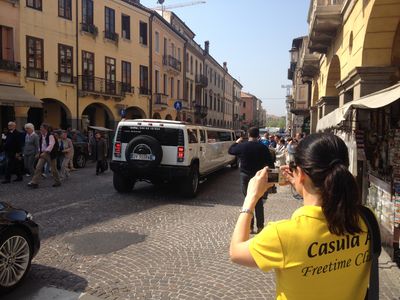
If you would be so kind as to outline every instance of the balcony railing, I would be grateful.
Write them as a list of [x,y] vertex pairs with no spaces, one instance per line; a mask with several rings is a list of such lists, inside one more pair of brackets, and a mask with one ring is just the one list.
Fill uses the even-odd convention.
[[308,19],[309,25],[309,34],[310,38],[309,47],[312,52],[326,53],[331,44],[332,40],[336,37],[336,33],[338,29],[342,23],[342,16],[341,12],[345,0],[314,0],[313,4],[310,8]]
[[139,93],[142,95],[151,95],[151,90],[146,87],[139,87]]
[[21,68],[21,66],[20,62],[11,61],[7,60],[1,60],[0,58],[0,69],[3,70],[18,72],[20,72]]
[[170,55],[164,55],[163,58],[163,64],[166,66],[168,66],[179,72],[181,72],[181,61],[180,61],[174,57]]
[[207,76],[200,74],[201,75],[196,75],[195,79],[196,85],[203,87],[204,87],[204,88],[208,86],[208,80]]
[[208,112],[208,107],[206,106],[201,105],[197,104],[194,107],[195,116],[196,115],[202,117],[200,118],[205,118],[207,116]]
[[80,91],[105,96],[121,97],[125,97],[125,93],[122,88],[122,83],[118,81],[110,80],[103,78],[89,76],[79,75],[78,78],[78,87]]
[[93,35],[93,36],[97,36],[98,34],[98,27],[93,24],[83,23],[81,23],[81,31],[86,32]]
[[155,111],[159,111],[167,108],[168,106],[168,101],[167,97],[169,96],[160,93],[156,93],[152,95],[153,101],[153,107]]
[[58,82],[73,84],[76,84],[77,80],[77,78],[69,74],[59,74],[57,75],[58,79]]
[[119,37],[119,35],[115,32],[108,31],[104,31],[104,38],[109,39],[107,40],[115,41],[113,42],[118,43]]
[[48,80],[48,71],[40,70],[42,69],[27,68],[26,71],[26,76],[27,78],[31,78],[43,80]]
[[122,91],[126,93],[130,93],[133,94],[134,92],[134,86],[133,88],[130,84],[122,82],[121,84],[122,86]]

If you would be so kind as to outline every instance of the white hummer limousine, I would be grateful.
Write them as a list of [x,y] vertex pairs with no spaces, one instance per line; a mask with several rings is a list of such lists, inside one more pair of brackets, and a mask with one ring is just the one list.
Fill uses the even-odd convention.
[[153,119],[136,119],[132,120],[123,120],[119,122],[114,141],[112,159],[110,166],[113,173],[113,183],[116,190],[122,193],[131,191],[136,181],[142,180],[154,183],[172,182],[178,184],[185,196],[192,197],[197,194],[199,183],[199,179],[215,171],[228,165],[237,169],[237,162],[236,157],[228,154],[228,150],[235,140],[235,135],[233,130],[203,126],[193,125],[184,122]]

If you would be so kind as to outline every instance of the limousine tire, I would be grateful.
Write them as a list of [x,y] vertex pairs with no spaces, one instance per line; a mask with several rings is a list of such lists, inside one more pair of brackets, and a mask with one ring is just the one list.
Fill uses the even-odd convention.
[[[139,170],[147,170],[154,167],[158,166],[162,160],[163,154],[162,148],[159,142],[153,137],[146,135],[142,135],[136,137],[129,142],[125,153],[126,161],[130,163],[130,165]],[[136,154],[148,154],[154,156],[154,160],[132,160],[131,156],[134,150]]]
[[183,179],[182,192],[185,197],[191,198],[195,197],[198,191],[199,183],[199,168],[197,164],[193,164],[190,169],[189,175]]
[[113,185],[116,190],[120,193],[126,193],[130,192],[133,188],[135,184],[136,180],[131,178],[129,178],[118,173],[114,172],[113,175]]

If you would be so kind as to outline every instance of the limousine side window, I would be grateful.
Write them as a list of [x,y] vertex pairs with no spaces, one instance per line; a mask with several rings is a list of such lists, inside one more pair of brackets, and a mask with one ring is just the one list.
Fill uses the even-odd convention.
[[213,131],[207,130],[207,142],[210,143],[214,143],[219,141],[218,135],[217,131]]
[[223,141],[223,142],[227,141],[231,141],[232,140],[231,138],[231,134],[232,133],[228,132],[219,131],[218,133],[219,141]]
[[205,143],[206,142],[205,131],[203,130],[198,131],[200,132],[200,141],[201,143]]
[[189,129],[187,130],[188,134],[188,139],[190,144],[194,143],[198,143],[197,134],[197,130],[195,129]]

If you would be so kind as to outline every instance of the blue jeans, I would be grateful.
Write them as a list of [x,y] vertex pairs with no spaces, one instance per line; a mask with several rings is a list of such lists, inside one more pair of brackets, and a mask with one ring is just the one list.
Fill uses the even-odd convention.
[[[257,226],[258,229],[262,229],[264,226],[264,217],[263,200],[264,199],[260,198],[257,203],[255,207],[255,214]],[[247,194],[247,190],[248,184],[250,180],[253,176],[240,172],[241,189],[244,196],[248,195]],[[253,216],[251,223],[251,227],[253,230],[254,226],[254,218]]]

